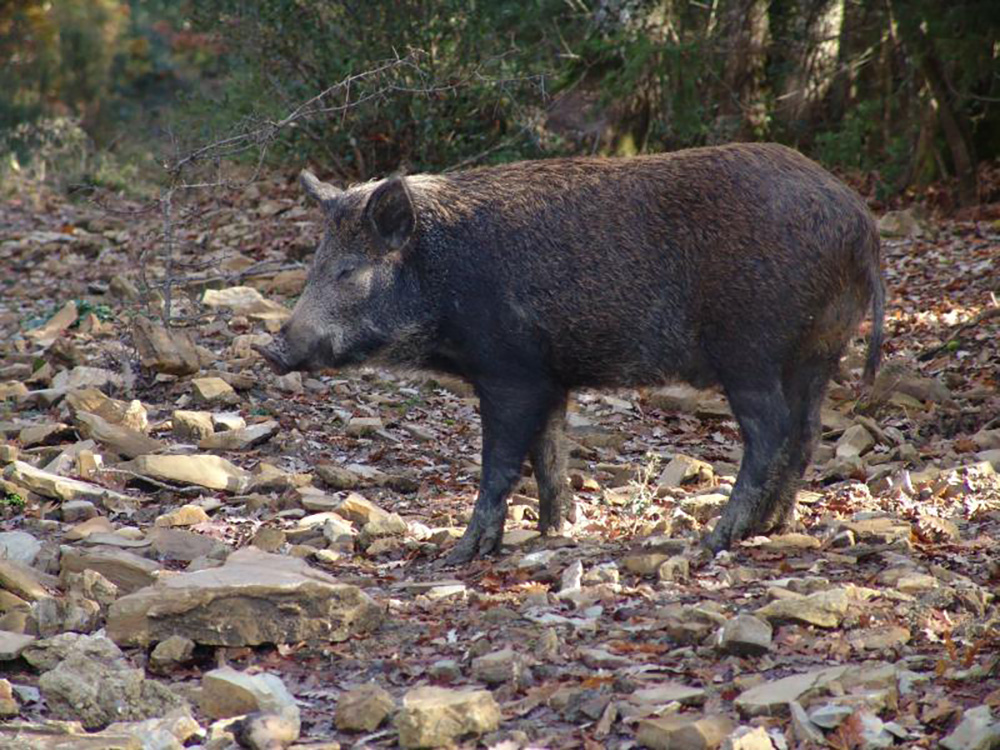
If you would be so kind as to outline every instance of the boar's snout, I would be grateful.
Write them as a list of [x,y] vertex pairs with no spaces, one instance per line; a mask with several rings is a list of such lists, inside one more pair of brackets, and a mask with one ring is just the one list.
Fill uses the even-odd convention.
[[289,362],[287,351],[284,345],[284,337],[275,339],[270,345],[262,345],[254,344],[252,348],[260,354],[268,363],[277,375],[286,375],[294,369]]

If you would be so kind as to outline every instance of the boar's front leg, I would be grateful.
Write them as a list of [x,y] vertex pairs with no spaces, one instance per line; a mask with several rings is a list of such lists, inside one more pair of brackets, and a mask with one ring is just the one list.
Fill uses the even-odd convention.
[[478,383],[476,387],[479,395],[483,435],[482,478],[472,517],[464,534],[445,561],[452,565],[467,563],[475,557],[496,554],[500,549],[507,509],[507,497],[519,478],[524,460],[532,446],[543,432],[553,412],[558,410],[560,403],[565,403],[565,392],[536,376],[533,380],[498,383]]

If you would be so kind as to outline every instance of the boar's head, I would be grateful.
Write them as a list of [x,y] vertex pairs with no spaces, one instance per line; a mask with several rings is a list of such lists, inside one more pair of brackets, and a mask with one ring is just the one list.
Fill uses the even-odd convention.
[[355,364],[374,358],[402,364],[419,365],[419,351],[428,314],[417,272],[408,260],[417,242],[417,215],[408,183],[402,176],[341,190],[304,171],[299,179],[303,189],[323,208],[326,230],[315,256],[303,291],[292,314],[270,345],[255,347],[278,374]]

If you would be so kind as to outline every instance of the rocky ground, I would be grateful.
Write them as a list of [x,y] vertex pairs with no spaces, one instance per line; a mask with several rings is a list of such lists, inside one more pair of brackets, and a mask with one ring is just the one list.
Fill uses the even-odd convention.
[[[823,410],[824,434],[794,528],[784,535],[755,539],[710,560],[696,544],[726,501],[741,453],[738,432],[722,396],[681,387],[576,395],[570,419],[573,482],[580,517],[567,538],[538,539],[534,481],[527,475],[512,500],[504,556],[451,570],[440,561],[470,514],[479,469],[477,403],[464,384],[430,376],[373,371],[275,378],[249,348],[277,329],[302,283],[320,219],[284,180],[174,206],[168,242],[161,215],[116,201],[105,208],[42,193],[0,208],[0,501],[0,748],[434,747],[549,748],[1000,748],[1000,390],[1000,223],[926,220],[912,210],[882,217],[890,295],[885,366],[873,390],[857,384],[864,342],[860,335]],[[159,316],[169,301],[175,324],[166,330]]]

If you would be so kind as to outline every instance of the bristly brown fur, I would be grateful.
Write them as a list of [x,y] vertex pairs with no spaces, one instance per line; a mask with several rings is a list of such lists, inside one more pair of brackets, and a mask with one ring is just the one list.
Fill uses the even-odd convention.
[[566,461],[560,437],[567,393],[575,387],[649,385],[680,379],[699,386],[719,383],[726,392],[746,442],[746,452],[731,500],[706,543],[718,550],[787,516],[818,435],[819,403],[846,346],[870,307],[874,321],[864,377],[873,377],[880,360],[885,300],[877,229],[862,200],[843,183],[795,151],[775,144],[739,144],[627,159],[577,158],[523,162],[444,175],[397,178],[337,192],[306,180],[309,193],[320,196],[330,225],[292,319],[268,355],[280,370],[343,365],[376,359],[410,367],[438,369],[467,378],[480,394],[484,429],[483,481],[472,522],[451,559],[462,560],[498,549],[507,494],[529,454],[544,486],[542,517],[545,530],[559,529],[567,503],[560,489]]

